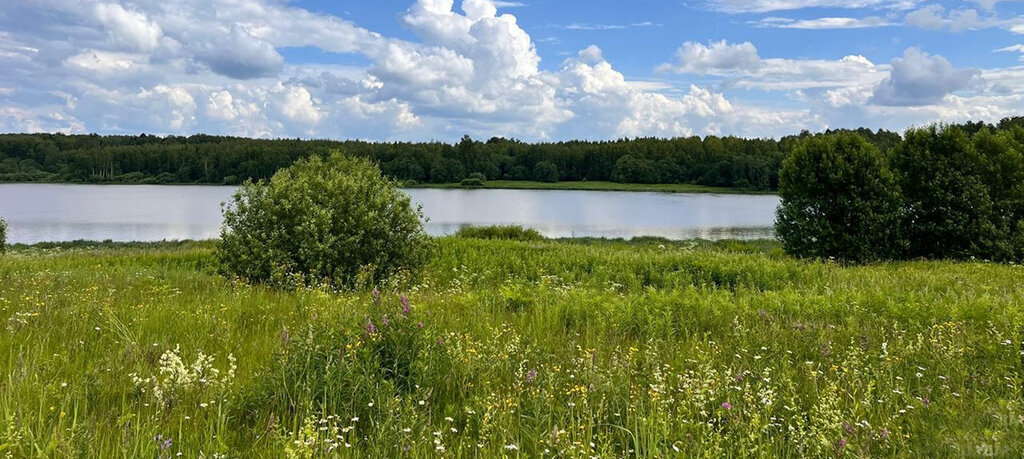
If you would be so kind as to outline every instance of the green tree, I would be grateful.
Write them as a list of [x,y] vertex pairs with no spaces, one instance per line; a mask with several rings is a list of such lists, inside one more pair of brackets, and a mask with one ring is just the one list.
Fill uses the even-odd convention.
[[995,228],[995,239],[985,245],[988,254],[979,254],[996,261],[1024,260],[1024,156],[1021,141],[1024,141],[1024,128],[1015,127],[1011,129],[994,132],[988,128],[983,128],[972,137],[974,147],[985,163],[984,179],[993,206],[992,223]]
[[554,182],[559,182],[560,176],[557,166],[550,162],[546,161],[538,162],[534,167],[534,178],[536,181],[553,183]]
[[611,174],[611,180],[615,182],[624,183],[655,183],[659,182],[660,174],[652,161],[637,158],[632,155],[625,155],[617,160]]
[[903,195],[905,207],[904,231],[909,241],[909,257],[965,259],[974,256],[987,257],[992,253],[995,242],[999,240],[997,227],[993,222],[993,204],[987,183],[985,158],[980,155],[968,135],[959,127],[932,126],[907,131],[903,142],[893,149],[891,155],[891,166]]
[[8,227],[7,223],[4,219],[0,218],[0,254],[5,253],[6,249],[7,233],[7,227]]
[[432,183],[456,183],[466,178],[465,168],[462,163],[456,160],[447,158],[437,160],[430,169],[430,178]]
[[339,287],[352,287],[363,282],[379,282],[402,270],[414,272],[426,261],[430,242],[421,225],[422,213],[412,205],[408,196],[398,190],[394,182],[384,178],[375,164],[368,159],[352,158],[336,153],[325,159],[315,156],[278,172],[266,183],[248,182],[241,186],[225,209],[218,256],[224,273],[252,281],[284,287],[323,282]]
[[893,177],[878,149],[857,135],[846,133],[836,135],[809,137],[800,142],[791,155],[784,163],[780,175],[780,188],[781,204],[777,212],[776,232],[787,252],[800,257],[831,258],[854,262],[861,262],[898,257],[906,244],[899,233],[900,211],[900,196]]

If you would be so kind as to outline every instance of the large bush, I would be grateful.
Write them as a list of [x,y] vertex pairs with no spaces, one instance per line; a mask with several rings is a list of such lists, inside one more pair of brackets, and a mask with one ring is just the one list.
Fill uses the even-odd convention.
[[981,256],[998,261],[1015,260],[1024,261],[1024,151],[1024,147],[1021,143],[1024,139],[1024,128],[1014,127],[1012,129],[993,132],[986,128],[981,130],[972,137],[974,147],[985,163],[984,178],[992,204],[991,224],[995,232],[995,238],[983,246],[986,253]]
[[834,258],[847,261],[862,262],[898,256],[902,251],[904,244],[899,231],[900,213],[900,195],[885,160],[877,148],[855,134],[838,134],[808,138],[795,148],[793,154],[784,162],[780,177],[780,195],[782,202],[777,212],[777,233],[788,253],[803,257]]
[[383,178],[378,167],[366,159],[352,158],[336,153],[327,158],[314,157],[277,172],[268,183],[244,183],[225,208],[219,256],[223,270],[228,274],[252,281],[286,287],[323,282],[340,288],[381,281],[401,271],[414,271],[425,262],[430,242],[422,228],[421,213],[391,180]]
[[4,219],[0,219],[0,255],[6,251],[7,229],[7,224]]
[[994,220],[994,206],[991,196],[987,160],[978,150],[966,132],[958,127],[931,126],[926,128],[908,130],[902,143],[893,149],[891,162],[906,204],[904,230],[910,242],[908,256],[931,258],[968,258],[972,256],[989,258],[1001,238]]

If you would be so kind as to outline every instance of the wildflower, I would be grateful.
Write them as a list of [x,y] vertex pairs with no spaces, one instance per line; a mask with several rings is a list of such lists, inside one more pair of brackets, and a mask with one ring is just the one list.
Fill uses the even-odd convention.
[[374,325],[371,320],[368,320],[367,324],[365,328],[368,334],[374,334],[376,333],[376,329]]
[[173,443],[171,438],[169,437],[165,440],[162,434],[159,434],[153,439],[156,444],[157,442],[157,447],[161,450],[165,450],[170,448]]
[[380,291],[376,288],[374,288],[371,293],[373,298],[373,302],[376,304],[380,304]]
[[418,328],[421,329],[425,326],[424,325],[423,322],[419,322],[418,324]]
[[526,375],[526,381],[531,383],[535,381],[538,375],[538,373],[535,369],[531,369]]
[[880,435],[882,439],[887,439],[889,436],[889,432],[887,428],[883,428]]
[[731,403],[727,402],[723,402],[720,407],[726,410],[730,410],[734,407],[733,406]]
[[511,451],[516,451],[519,449],[517,445],[513,444],[510,444],[505,446],[505,449]]
[[400,298],[402,309],[403,314],[408,315],[411,311],[411,309],[408,297],[403,294]]
[[389,325],[389,320],[386,314],[382,318],[382,323],[381,321],[382,327],[385,327]]

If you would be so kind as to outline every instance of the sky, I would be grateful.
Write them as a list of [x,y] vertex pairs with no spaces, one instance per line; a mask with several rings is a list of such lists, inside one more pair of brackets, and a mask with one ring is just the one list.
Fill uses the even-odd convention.
[[180,135],[200,133],[261,137],[356,139],[383,141],[452,141],[468,134],[481,140],[496,136],[533,141],[722,135],[770,137],[835,128],[903,129],[936,122],[991,121],[1024,113],[1024,0],[1011,0],[373,0],[0,0],[0,131]]

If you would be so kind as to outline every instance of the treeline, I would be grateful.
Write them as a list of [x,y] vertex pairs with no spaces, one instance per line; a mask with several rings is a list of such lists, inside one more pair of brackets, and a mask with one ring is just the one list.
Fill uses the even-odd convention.
[[[350,155],[370,158],[378,162],[384,173],[403,181],[455,183],[472,176],[492,180],[577,181],[612,181],[624,183],[688,183],[751,190],[776,190],[781,164],[801,138],[812,135],[806,132],[780,139],[747,139],[715,136],[668,139],[645,138],[611,141],[575,141],[552,143],[527,143],[495,137],[483,143],[466,137],[457,143],[376,143],[372,142],[286,139],[268,140],[202,135],[183,137],[34,134],[0,134],[0,182],[142,183],[181,183],[238,184],[247,179],[265,179],[301,158],[338,149]],[[854,130],[884,152],[900,142],[900,135],[888,131]]]
[[778,212],[777,233],[787,251],[800,257],[831,258],[856,262],[915,258],[1006,261],[1024,262],[1024,128],[1018,118],[998,126],[944,125],[908,130],[903,140],[888,152],[883,152],[858,136],[846,134],[810,138],[800,142],[782,167],[779,192],[782,202]]

